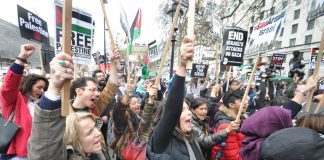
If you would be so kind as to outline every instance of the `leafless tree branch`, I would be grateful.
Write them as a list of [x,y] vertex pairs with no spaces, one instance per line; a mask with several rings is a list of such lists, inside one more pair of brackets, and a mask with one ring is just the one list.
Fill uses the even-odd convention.
[[243,2],[241,1],[243,0],[239,0],[239,3],[238,4],[231,13],[227,15],[220,18],[222,20],[223,20],[232,16]]

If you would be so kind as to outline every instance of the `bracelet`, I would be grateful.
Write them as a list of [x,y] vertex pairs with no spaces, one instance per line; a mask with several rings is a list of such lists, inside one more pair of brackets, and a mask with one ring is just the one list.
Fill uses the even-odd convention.
[[17,55],[16,59],[22,62],[27,64],[27,60],[19,57]]

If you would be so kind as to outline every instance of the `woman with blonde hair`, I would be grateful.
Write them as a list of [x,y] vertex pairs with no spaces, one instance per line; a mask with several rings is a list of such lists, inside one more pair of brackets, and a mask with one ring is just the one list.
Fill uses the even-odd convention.
[[[99,129],[103,122],[90,113],[85,111],[82,111],[71,113],[66,118],[61,116],[61,96],[60,91],[64,81],[73,79],[73,69],[72,58],[68,55],[63,53],[56,56],[51,62],[51,79],[48,90],[40,100],[39,105],[35,106],[34,120],[32,126],[32,133],[29,140],[28,147],[28,159],[39,160],[67,160],[92,159],[101,160],[110,159],[104,144],[103,137]],[[63,60],[66,65],[59,65]]]

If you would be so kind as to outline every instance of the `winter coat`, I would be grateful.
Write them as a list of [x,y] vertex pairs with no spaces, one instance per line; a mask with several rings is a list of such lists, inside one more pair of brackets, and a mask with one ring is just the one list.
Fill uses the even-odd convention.
[[[228,134],[228,138],[225,141],[226,145],[223,148],[219,145],[213,147],[212,152],[213,157],[215,157],[217,152],[222,149],[223,155],[222,160],[242,160],[241,156],[239,154],[239,150],[241,147],[244,136],[242,133],[238,132],[232,132]],[[214,118],[215,127],[214,128],[214,133],[219,132],[227,128],[228,124],[236,119],[236,115],[234,113],[224,106],[219,107],[219,112],[217,112]]]
[[240,130],[245,136],[240,150],[240,154],[244,160],[258,160],[260,155],[261,147],[264,140],[273,133],[277,131],[285,128],[292,127],[291,111],[283,108],[277,107],[266,107],[258,111],[248,118],[244,120],[242,126]]
[[186,144],[186,140],[184,136],[180,134],[179,129],[176,129],[176,126],[179,121],[183,107],[184,94],[185,90],[184,83],[185,85],[185,77],[179,76],[176,73],[173,78],[172,84],[170,88],[166,102],[164,111],[150,138],[147,148],[147,159],[152,160],[181,160],[179,159],[190,160],[190,154],[189,149],[192,148],[194,156],[197,160],[202,160],[204,159],[198,144],[194,139],[190,142],[188,139],[188,147]]
[[293,128],[288,128],[280,130],[272,134],[267,138],[265,140],[262,144],[261,149],[261,160],[318,160],[323,160],[324,158],[323,154],[324,146],[324,139],[320,137],[320,135],[315,131],[308,128],[291,127]]
[[[176,131],[175,130],[172,134],[170,141],[168,146],[164,152],[160,154],[154,153],[152,150],[151,139],[149,142],[147,148],[147,160],[189,160],[190,158],[188,149],[184,141],[184,136],[179,133]],[[200,150],[199,145],[194,139],[193,142],[189,143],[195,155],[197,160],[204,160],[204,158]]]
[[[8,71],[4,78],[2,86],[1,94],[0,99],[0,106],[2,106],[2,114],[4,119],[8,119],[11,113],[15,110],[14,122],[21,127],[20,128],[16,135],[13,139],[8,149],[7,154],[15,154],[19,157],[27,157],[27,142],[30,136],[32,127],[32,116],[28,107],[28,96],[24,96],[19,90],[20,83],[23,76],[23,74],[18,74],[12,71],[12,66]],[[21,73],[23,70],[23,66],[18,65],[14,64],[15,67],[20,67]]]
[[[71,146],[66,146],[63,142],[63,137],[65,130],[65,117],[61,117],[61,108],[54,110],[44,110],[39,107],[44,105],[51,106],[59,106],[61,102],[60,100],[56,101],[52,101],[45,97],[41,97],[40,106],[36,105],[35,107],[35,111],[33,124],[32,131],[28,144],[28,158],[34,160],[79,160],[88,159],[91,157],[84,158],[79,154],[75,152]],[[109,159],[108,155],[107,150],[103,149],[101,154],[96,155],[97,158],[100,157],[99,160]]]
[[219,144],[227,138],[227,133],[225,130],[212,134],[210,134],[210,130],[211,130],[207,122],[199,120],[195,115],[194,113],[193,115],[193,121],[192,119],[193,126],[192,131],[194,135],[196,140],[200,146],[200,147],[205,158],[206,159],[210,159],[211,154],[211,150],[214,145],[218,145]]

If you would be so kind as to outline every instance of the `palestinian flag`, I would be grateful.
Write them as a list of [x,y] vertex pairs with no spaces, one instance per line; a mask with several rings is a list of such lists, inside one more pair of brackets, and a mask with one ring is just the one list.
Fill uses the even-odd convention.
[[[88,36],[92,36],[94,33],[93,34],[94,23],[93,23],[91,15],[83,14],[80,13],[73,10],[72,13],[72,31],[78,32],[84,34]],[[62,29],[62,16],[63,18],[62,7],[60,6],[56,6],[56,27],[60,29]]]
[[134,20],[130,29],[130,37],[131,41],[129,46],[128,49],[128,54],[131,54],[132,50],[132,44],[134,40],[140,37],[141,29],[141,21],[142,13],[141,9],[139,9]]

